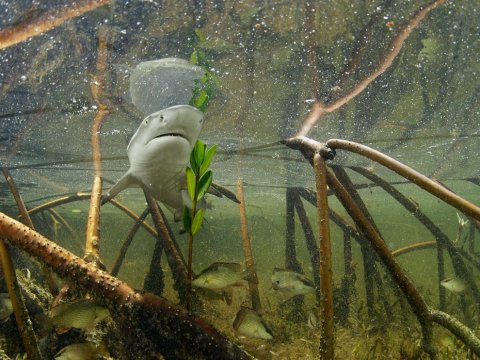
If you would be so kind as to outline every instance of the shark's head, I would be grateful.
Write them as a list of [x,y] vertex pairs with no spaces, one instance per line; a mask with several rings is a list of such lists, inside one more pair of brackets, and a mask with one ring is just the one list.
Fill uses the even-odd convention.
[[161,110],[150,115],[145,118],[130,141],[127,150],[129,157],[141,152],[143,157],[153,156],[160,150],[173,149],[171,151],[183,149],[190,154],[201,131],[204,120],[204,114],[196,108],[188,105],[178,105]]

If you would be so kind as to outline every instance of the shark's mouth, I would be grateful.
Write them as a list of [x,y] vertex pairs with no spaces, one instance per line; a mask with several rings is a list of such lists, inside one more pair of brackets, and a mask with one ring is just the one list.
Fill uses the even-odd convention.
[[190,140],[187,137],[180,133],[164,133],[166,134],[162,134],[155,137],[156,138],[158,138],[170,136],[177,137],[181,137],[187,140]]

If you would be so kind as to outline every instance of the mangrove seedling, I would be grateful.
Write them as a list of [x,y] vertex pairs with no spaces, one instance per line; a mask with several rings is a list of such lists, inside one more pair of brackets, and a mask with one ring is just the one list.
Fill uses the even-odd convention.
[[190,157],[190,165],[186,170],[188,196],[188,200],[183,212],[183,223],[185,230],[188,234],[189,238],[188,245],[188,268],[187,270],[188,284],[186,295],[186,302],[187,310],[191,311],[191,299],[192,267],[192,256],[193,238],[200,229],[202,225],[206,206],[204,197],[212,182],[213,174],[209,167],[213,156],[218,146],[217,143],[209,148],[200,140],[197,141]]

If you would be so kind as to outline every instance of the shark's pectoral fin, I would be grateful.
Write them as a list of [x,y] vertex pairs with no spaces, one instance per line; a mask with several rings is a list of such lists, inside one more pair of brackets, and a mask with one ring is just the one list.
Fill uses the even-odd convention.
[[226,188],[220,185],[214,183],[213,182],[209,188],[208,193],[209,193],[218,197],[220,197],[224,196],[233,201],[237,203],[240,203],[235,194]]
[[135,178],[129,173],[131,172],[127,172],[122,176],[112,188],[108,191],[106,195],[102,197],[102,203],[101,201],[102,206],[104,204],[113,198],[119,193],[125,189],[129,187],[137,186],[137,182]]

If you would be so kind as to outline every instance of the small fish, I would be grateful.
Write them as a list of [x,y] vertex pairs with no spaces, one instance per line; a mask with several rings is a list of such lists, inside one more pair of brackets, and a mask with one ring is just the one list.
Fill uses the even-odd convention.
[[275,268],[272,277],[272,285],[273,289],[279,291],[287,296],[287,299],[297,295],[303,295],[312,292],[314,292],[315,288],[313,283],[303,275],[290,270],[287,270]]
[[440,283],[441,285],[450,291],[456,293],[461,293],[466,290],[467,286],[465,282],[461,279],[457,278],[447,278],[449,279],[442,280]]
[[0,293],[0,321],[6,321],[13,312],[13,309],[11,301],[9,297],[8,293]]
[[254,338],[264,339],[269,340],[273,338],[273,333],[271,329],[261,317],[253,310],[248,308],[242,307],[237,314],[235,319],[233,323],[233,327],[235,331],[238,335],[243,336]]
[[241,280],[248,280],[252,277],[248,270],[244,270],[242,266],[238,263],[230,262],[215,262],[205,269],[192,281],[192,285],[199,287],[210,289],[222,289],[231,286],[242,285]]
[[90,328],[100,321],[106,318],[110,315],[107,308],[97,305],[93,301],[85,299],[76,300],[58,305],[51,309],[50,313],[51,321],[56,327],[69,328],[73,327],[78,328]]
[[87,343],[77,343],[69,345],[61,349],[55,356],[55,360],[93,360],[98,359],[99,355],[109,356],[105,349],[101,346],[97,347],[94,343],[85,342]]
[[217,289],[210,289],[202,287],[196,287],[195,292],[197,294],[206,299],[210,301],[219,301],[217,300],[224,301],[227,305],[231,305],[233,298],[233,292],[231,287],[215,290]]

